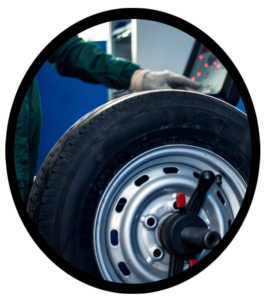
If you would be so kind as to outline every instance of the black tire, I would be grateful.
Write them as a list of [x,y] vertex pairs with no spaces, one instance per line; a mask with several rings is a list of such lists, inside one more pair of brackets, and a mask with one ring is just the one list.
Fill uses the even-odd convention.
[[97,208],[102,194],[116,172],[134,157],[148,150],[162,145],[175,144],[187,144],[201,147],[209,150],[221,156],[233,166],[247,183],[249,178],[251,159],[251,144],[250,131],[247,116],[234,107],[215,98],[195,93],[183,91],[155,91],[132,94],[109,102],[86,115],[71,127],[55,145],[44,162],[37,176],[31,191],[27,206],[27,211],[39,232],[45,240],[58,254],[75,267],[95,277],[102,278],[99,270],[94,252],[93,241],[93,226]]

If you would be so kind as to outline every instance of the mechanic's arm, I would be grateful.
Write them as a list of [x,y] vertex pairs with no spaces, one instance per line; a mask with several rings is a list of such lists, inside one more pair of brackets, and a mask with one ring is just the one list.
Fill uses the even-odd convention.
[[188,78],[168,71],[158,72],[152,72],[149,70],[141,70],[138,65],[124,59],[115,57],[111,55],[103,53],[102,49],[98,46],[92,43],[87,43],[82,39],[75,36],[64,44],[57,50],[53,54],[49,59],[49,62],[53,64],[61,75],[64,76],[76,77],[86,82],[95,83],[101,83],[110,88],[121,89],[130,89],[134,91],[141,91],[159,89],[172,89],[170,88],[181,89],[194,90],[200,87],[200,84],[192,81]]
[[131,78],[135,70],[139,69],[139,66],[131,62],[124,59],[115,57],[104,53],[100,47],[92,43],[88,43],[77,36],[75,36],[65,43],[57,50],[53,54],[49,59],[50,63],[55,66],[60,75],[78,78],[86,82],[93,83],[100,83],[110,88],[121,89],[125,89],[129,88]]

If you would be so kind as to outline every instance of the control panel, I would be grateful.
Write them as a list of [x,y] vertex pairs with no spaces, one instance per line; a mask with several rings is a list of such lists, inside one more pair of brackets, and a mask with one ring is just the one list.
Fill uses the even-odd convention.
[[239,92],[235,84],[230,75],[224,66],[218,58],[204,45],[197,41],[193,49],[186,68],[184,75],[188,77],[193,81],[199,82],[202,84],[198,92],[211,95],[219,98],[235,106],[238,103],[240,96]]

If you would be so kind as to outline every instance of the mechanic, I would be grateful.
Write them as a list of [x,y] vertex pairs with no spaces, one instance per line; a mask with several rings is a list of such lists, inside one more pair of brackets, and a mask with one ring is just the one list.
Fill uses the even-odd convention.
[[[179,89],[195,90],[199,88],[200,84],[192,81],[188,78],[168,71],[158,72],[152,72],[149,70],[142,70],[140,66],[121,58],[117,58],[111,55],[103,53],[100,47],[94,44],[86,42],[82,39],[75,36],[60,47],[48,60],[57,70],[60,75],[78,78],[86,82],[93,83],[100,83],[109,88],[120,89],[129,89],[133,91],[142,91],[158,89],[168,89],[172,88]],[[14,145],[14,151],[15,169],[18,185],[23,202],[26,205],[35,174],[37,165],[41,132],[41,113],[40,98],[36,78],[34,78],[24,98],[17,121]]]

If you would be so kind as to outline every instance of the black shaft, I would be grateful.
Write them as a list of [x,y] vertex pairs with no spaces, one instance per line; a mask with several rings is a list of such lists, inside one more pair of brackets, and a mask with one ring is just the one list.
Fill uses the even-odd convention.
[[182,272],[184,263],[184,259],[178,257],[172,254],[170,256],[169,268],[168,277],[169,277],[173,276]]
[[185,244],[193,248],[193,249],[197,249],[201,250],[206,249],[210,250],[214,248],[219,242],[221,238],[220,234],[216,231],[214,230],[210,230],[204,227],[187,226],[180,232],[181,239]]
[[198,214],[201,207],[205,198],[206,194],[213,183],[215,179],[215,175],[210,171],[204,171],[200,174],[199,181],[197,187],[193,193],[188,204],[187,205],[187,211]]

